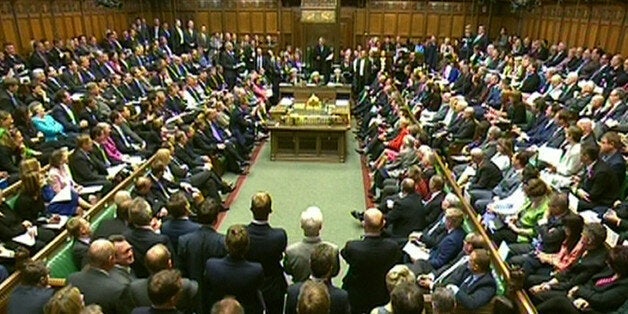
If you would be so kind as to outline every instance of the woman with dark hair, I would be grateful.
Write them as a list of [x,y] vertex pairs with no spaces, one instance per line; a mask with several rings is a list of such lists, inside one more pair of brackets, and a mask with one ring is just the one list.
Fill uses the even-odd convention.
[[595,275],[586,284],[575,286],[569,290],[566,296],[562,295],[553,297],[542,303],[536,309],[541,313],[607,313],[615,310],[624,304],[628,291],[628,247],[624,246],[617,246],[612,248],[608,257],[607,262],[608,267],[601,273]]
[[[557,253],[549,253],[542,251],[543,247],[534,252],[523,256],[522,261],[522,267],[526,273],[526,283],[532,285],[540,283],[551,279],[551,273],[556,272],[563,272],[570,268],[580,259],[586,248],[586,238],[581,236],[584,225],[584,219],[579,215],[571,214],[567,214],[560,218],[562,224],[562,228],[559,226],[547,232],[553,232],[557,235],[563,230],[565,237]],[[550,203],[550,211],[552,211],[554,204],[554,199]]]

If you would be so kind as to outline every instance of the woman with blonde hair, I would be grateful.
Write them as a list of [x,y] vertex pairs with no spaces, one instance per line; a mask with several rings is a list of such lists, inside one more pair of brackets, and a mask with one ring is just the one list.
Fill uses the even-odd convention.
[[55,293],[46,305],[44,309],[44,314],[79,314],[83,310],[85,306],[82,294],[78,288],[71,285],[68,285]]
[[[401,264],[393,266],[388,272],[386,276],[386,283],[387,289],[391,294],[395,287],[403,283],[408,283],[415,284],[416,277],[414,273],[412,272],[408,266]],[[373,314],[388,314],[393,313],[391,301],[386,304],[373,309],[370,313]]]

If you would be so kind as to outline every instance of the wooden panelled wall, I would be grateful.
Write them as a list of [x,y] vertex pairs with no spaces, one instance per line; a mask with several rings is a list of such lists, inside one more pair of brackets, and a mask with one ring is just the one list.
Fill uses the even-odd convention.
[[585,46],[589,47],[600,46],[612,53],[618,52],[628,56],[628,3],[624,4],[592,5],[581,0],[582,4],[557,5],[544,5],[521,15],[522,29],[521,33],[532,38],[545,38],[552,42],[563,41],[569,46]]
[[[491,36],[496,36],[503,25],[512,32],[535,38],[546,38],[551,42],[561,40],[570,45],[600,45],[610,51],[628,54],[628,8],[628,4],[593,5],[589,4],[545,5],[535,9],[514,14],[503,3],[481,4],[479,0],[445,1],[368,1],[365,8],[342,7],[339,15],[340,33],[337,39],[341,47],[354,47],[372,36],[398,36],[415,40],[433,34],[440,38],[461,36],[465,24],[486,26]],[[198,28],[204,24],[210,32],[229,32],[241,34],[271,35],[279,40],[281,45],[290,44],[301,48],[304,41],[299,8],[280,7],[279,0],[123,0],[123,9],[108,9],[95,6],[95,0],[0,0],[0,42],[14,42],[23,54],[31,52],[30,43],[32,39],[67,38],[82,34],[93,35],[100,39],[107,29],[124,30],[138,16],[145,17],[151,26],[154,16],[170,23],[176,18],[183,20],[194,19]]]
[[144,16],[151,10],[146,0],[124,1],[123,9],[109,9],[95,6],[95,0],[0,0],[0,42],[13,42],[21,53],[28,54],[32,49],[29,43],[34,39],[41,39],[68,38],[83,34],[89,36],[93,35],[100,39],[104,36],[107,29],[123,30],[128,29],[130,22],[134,20],[136,16]]

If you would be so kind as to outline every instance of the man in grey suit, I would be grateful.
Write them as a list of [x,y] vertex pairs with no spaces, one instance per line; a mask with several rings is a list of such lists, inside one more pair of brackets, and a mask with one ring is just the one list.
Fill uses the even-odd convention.
[[[157,244],[147,251],[145,258],[146,267],[150,273],[150,277],[136,280],[130,283],[129,288],[129,293],[133,302],[136,307],[151,306],[152,303],[148,291],[148,287],[151,277],[163,270],[173,269],[173,263],[171,257],[171,253],[165,245],[161,244]],[[196,309],[198,286],[198,282],[186,278],[182,278],[182,290],[177,305],[177,309],[187,313],[193,313]]]
[[111,277],[115,279],[121,283],[127,285],[133,281],[136,277],[131,268],[134,261],[134,255],[132,246],[130,245],[122,235],[113,235],[108,238],[113,243],[116,250],[115,257],[115,264],[112,270],[109,272]]
[[332,277],[337,275],[339,271],[339,262],[338,247],[334,244],[322,240],[320,236],[320,231],[322,227],[323,219],[321,211],[318,207],[310,207],[301,213],[301,228],[303,229],[304,239],[300,242],[295,243],[287,247],[283,262],[286,274],[291,275],[293,282],[302,282],[308,279],[311,273],[310,264],[310,256],[318,244],[323,243],[327,244],[334,248],[335,256],[335,262],[332,269]]
[[127,287],[114,279],[108,274],[115,265],[115,247],[110,241],[103,239],[98,239],[91,243],[88,253],[89,264],[82,271],[69,275],[68,282],[79,289],[83,293],[85,304],[99,304],[105,314],[129,313],[132,307],[128,292]]

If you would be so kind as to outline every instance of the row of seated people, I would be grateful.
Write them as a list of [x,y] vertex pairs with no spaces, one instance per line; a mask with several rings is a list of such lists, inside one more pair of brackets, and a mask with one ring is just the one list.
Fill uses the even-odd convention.
[[[519,265],[535,264],[533,268],[523,267],[524,271],[548,276],[553,270],[550,263],[571,252],[572,246],[557,255],[566,236],[560,231],[553,244],[545,243],[541,237],[544,228],[561,229],[562,217],[570,206],[567,196],[560,194],[562,212],[553,214],[550,206],[554,189],[561,193],[570,191],[578,199],[570,205],[575,212],[583,212],[589,224],[601,222],[620,234],[619,246],[623,247],[621,189],[625,176],[625,162],[622,154],[621,123],[626,108],[624,91],[620,88],[611,89],[608,94],[593,95],[594,83],[584,82],[583,90],[589,97],[577,111],[567,103],[555,102],[551,95],[528,95],[505,84],[498,88],[499,76],[483,73],[482,67],[473,70],[481,78],[486,76],[493,90],[504,89],[494,109],[485,99],[478,104],[463,93],[446,86],[442,92],[437,82],[418,72],[418,87],[410,91],[404,90],[408,103],[396,89],[392,80],[382,73],[366,92],[355,110],[359,123],[358,137],[364,145],[357,150],[369,157],[373,181],[372,195],[382,197],[380,207],[389,206],[386,201],[390,181],[385,180],[405,173],[410,176],[413,165],[430,164],[421,145],[430,145],[439,151],[459,155],[451,156],[451,162],[462,163],[453,168],[457,180],[469,195],[469,200],[483,216],[483,221],[497,245],[505,241],[510,247],[509,262]],[[594,310],[606,312],[618,309],[624,303],[621,299],[601,304],[585,298],[586,304],[581,300],[559,304],[563,309]],[[423,199],[430,199],[429,173],[423,172],[423,184],[416,185],[417,192],[423,191]],[[624,289],[624,284],[601,286],[609,289],[607,296]],[[457,143],[466,144],[461,153],[453,152],[452,146]],[[598,269],[578,284],[583,285],[602,269]],[[570,87],[579,80],[571,73],[568,77]],[[412,114],[421,121],[419,125],[411,125]],[[570,265],[577,264],[580,256],[572,256]],[[578,239],[581,232],[577,230],[572,233]],[[567,88],[560,86],[561,93],[567,92]],[[555,307],[558,303],[554,300],[548,304]],[[551,307],[539,305],[545,311]],[[427,99],[433,99],[428,103],[421,102]],[[530,285],[540,283],[531,281]]]

